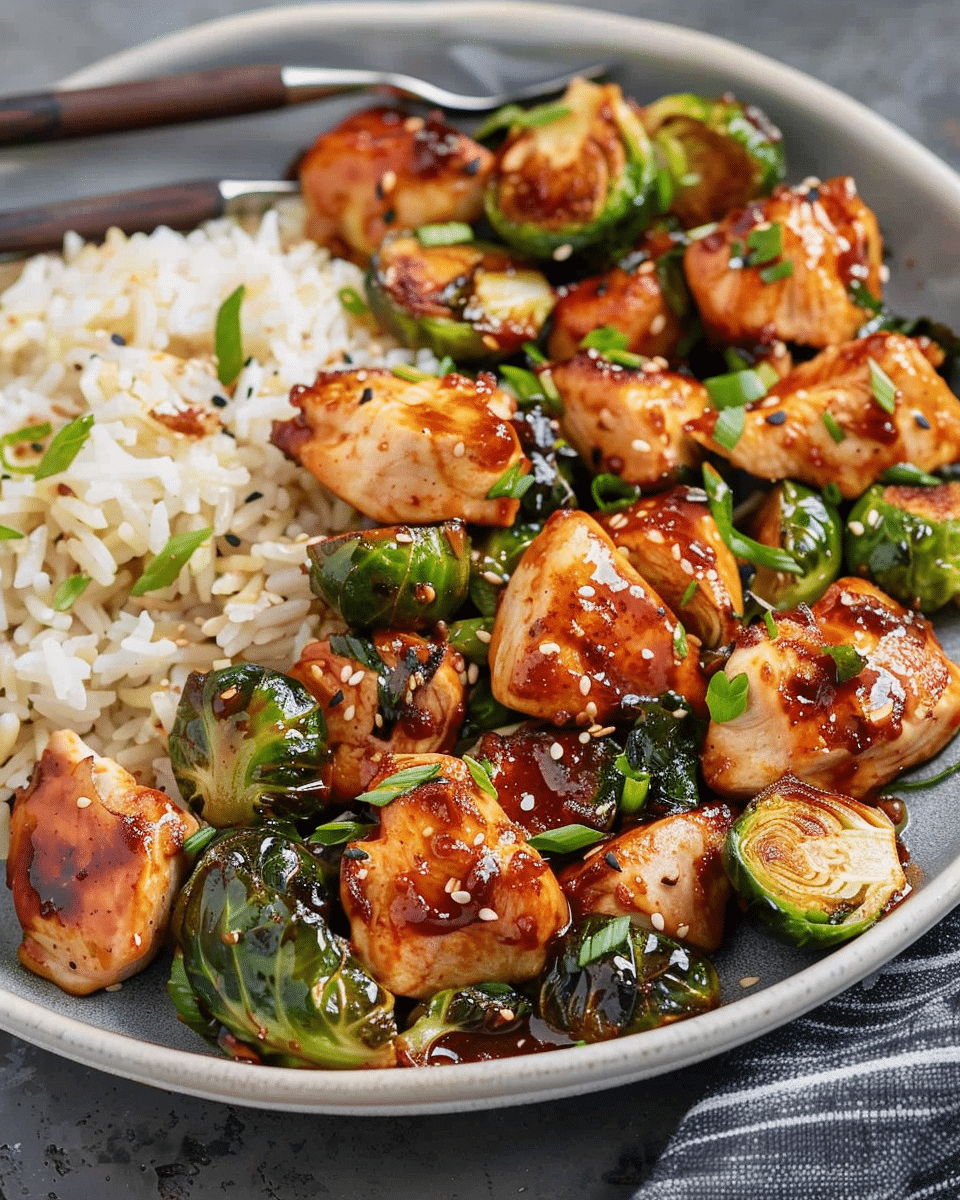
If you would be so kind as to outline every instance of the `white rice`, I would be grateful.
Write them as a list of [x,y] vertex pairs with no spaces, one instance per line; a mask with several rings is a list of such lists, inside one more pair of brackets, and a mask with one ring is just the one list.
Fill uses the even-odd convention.
[[[412,361],[364,320],[346,312],[337,295],[344,286],[362,291],[361,271],[302,238],[302,209],[294,201],[267,214],[252,232],[224,219],[183,236],[165,228],[128,238],[114,229],[101,247],[68,236],[63,256],[33,257],[0,298],[0,436],[46,421],[56,430],[84,412],[95,416],[90,436],[69,469],[44,481],[9,473],[0,483],[0,523],[26,535],[0,544],[0,788],[25,784],[51,730],[69,727],[146,782],[173,790],[164,746],[185,677],[243,659],[285,669],[316,634],[322,617],[303,570],[309,538],[349,525],[356,515],[268,444],[272,420],[292,416],[288,392],[328,364]],[[217,308],[242,283],[246,289],[240,315],[246,364],[225,407],[216,407],[212,397],[229,395],[217,380],[213,346]],[[215,532],[192,556],[173,586],[132,599],[131,586],[172,534],[209,527]],[[214,415],[220,428],[199,437],[174,432],[162,420],[190,408]],[[93,580],[67,612],[56,612],[50,603],[59,584],[80,571]]]

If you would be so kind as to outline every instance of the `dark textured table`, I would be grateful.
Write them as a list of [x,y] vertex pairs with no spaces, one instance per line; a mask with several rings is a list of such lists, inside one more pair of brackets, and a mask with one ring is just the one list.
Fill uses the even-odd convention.
[[[238,1194],[288,1200],[324,1196],[418,1200],[425,1195],[461,1200],[526,1195],[557,1200],[612,1200],[629,1195],[646,1173],[680,1118],[705,1088],[720,1059],[655,1080],[595,1095],[514,1109],[438,1117],[352,1118],[266,1113],[171,1095],[76,1066],[0,1033],[0,1199],[80,1200],[121,1195],[168,1200],[206,1200],[235,1187]],[[608,0],[593,7],[650,17],[720,34],[802,69],[862,100],[960,168],[960,100],[956,87],[956,57],[960,28],[957,0],[919,0],[907,7],[896,0],[807,0],[743,0],[737,5],[710,0]],[[0,15],[0,91],[33,90],[110,53],[189,24],[261,6],[258,0],[168,0],[160,6],[124,0],[33,0],[29,7],[9,0]]]

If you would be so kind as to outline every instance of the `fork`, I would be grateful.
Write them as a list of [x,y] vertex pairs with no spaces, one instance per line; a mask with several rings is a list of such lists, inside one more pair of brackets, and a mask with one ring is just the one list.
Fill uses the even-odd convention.
[[506,103],[533,99],[559,92],[577,75],[593,79],[609,70],[605,64],[593,64],[531,80],[506,91],[484,95],[459,93],[404,73],[365,69],[258,64],[229,66],[85,89],[66,89],[0,98],[0,146],[76,138],[265,111],[353,92],[373,90],[460,112],[482,112],[498,109]]

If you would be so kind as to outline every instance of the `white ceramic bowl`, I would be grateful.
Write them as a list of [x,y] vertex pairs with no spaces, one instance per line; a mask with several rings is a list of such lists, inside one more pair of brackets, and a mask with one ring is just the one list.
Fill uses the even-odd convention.
[[[252,1068],[204,1052],[201,1041],[179,1024],[164,992],[165,962],[125,985],[120,992],[76,1000],[23,971],[15,960],[19,931],[7,894],[0,902],[0,1026],[46,1049],[109,1072],[184,1093],[253,1106],[307,1111],[380,1114],[454,1111],[548,1099],[616,1086],[692,1063],[756,1037],[810,1009],[868,975],[936,923],[960,898],[960,823],[954,819],[958,787],[953,781],[914,797],[907,841],[926,882],[908,901],[861,938],[824,957],[788,950],[744,923],[718,958],[726,1006],[684,1023],[596,1046],[497,1062],[423,1070],[334,1072]],[[67,81],[87,85],[235,61],[346,64],[356,60],[433,71],[437,43],[450,42],[475,59],[478,48],[492,43],[536,57],[583,62],[599,58],[619,63],[615,78],[640,101],[683,89],[715,95],[728,90],[763,107],[784,132],[791,179],[849,173],[878,215],[893,256],[889,296],[894,307],[948,319],[960,310],[960,178],[917,143],[856,102],[789,68],[712,36],[628,17],[547,5],[469,0],[452,4],[330,4],[274,9],[202,25],[104,61]],[[5,204],[13,205],[199,176],[275,178],[314,136],[358,104],[355,99],[246,119],[5,153],[0,164]],[[949,653],[960,658],[960,633],[948,619],[940,629]],[[744,992],[738,980],[759,975],[760,983]]]

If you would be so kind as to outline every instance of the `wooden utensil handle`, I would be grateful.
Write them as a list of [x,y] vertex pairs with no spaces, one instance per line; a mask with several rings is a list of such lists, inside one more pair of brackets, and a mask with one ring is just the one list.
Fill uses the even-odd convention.
[[0,99],[0,145],[72,138],[242,114],[285,106],[288,99],[279,64],[263,64],[211,69],[94,88],[56,91]]
[[224,204],[217,180],[200,180],[31,207],[0,213],[0,252],[30,252],[59,248],[66,232],[70,229],[91,240],[100,240],[110,227],[117,226],[127,233],[149,232],[162,223],[177,229],[192,228],[201,222],[223,214]]

